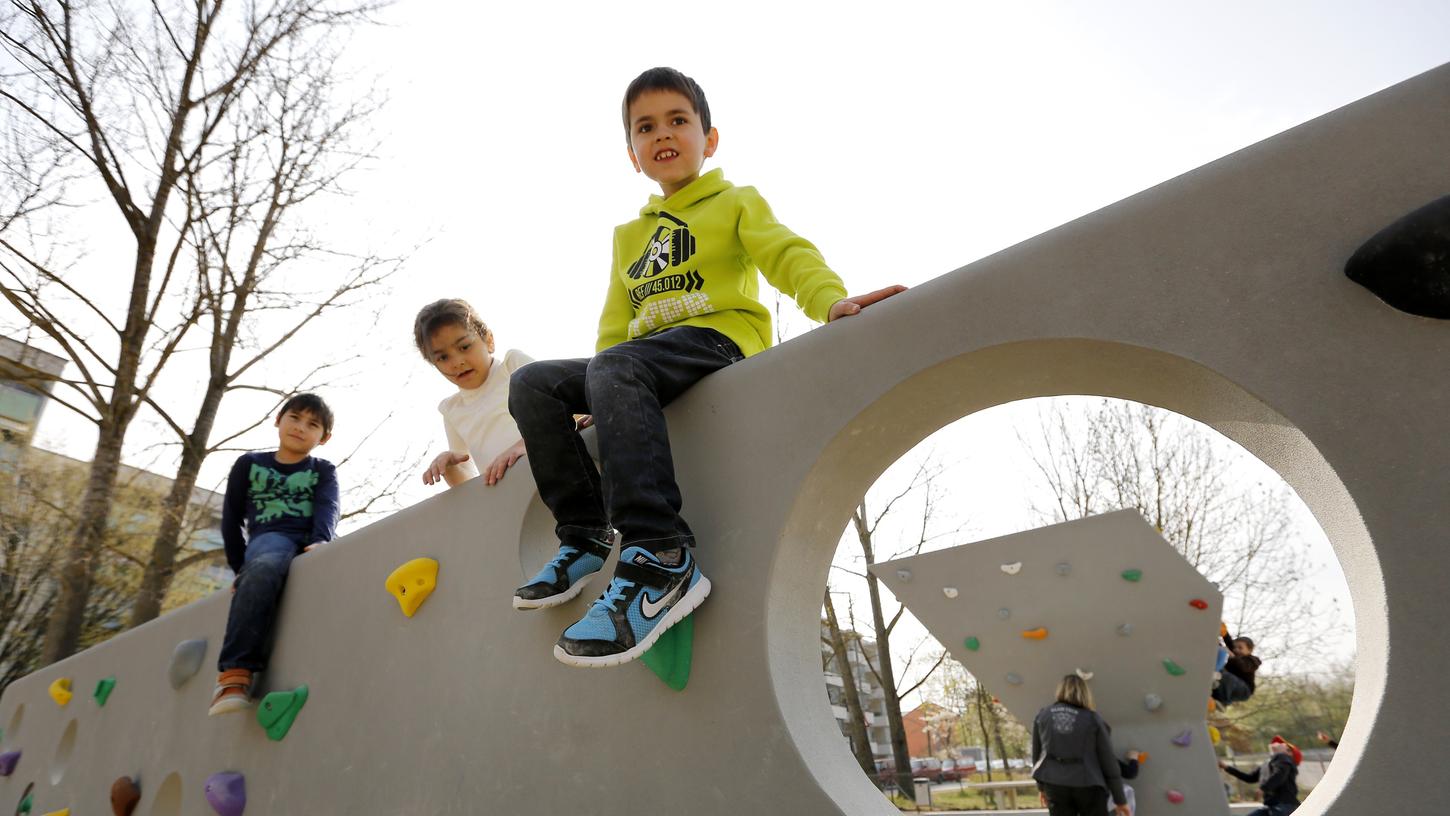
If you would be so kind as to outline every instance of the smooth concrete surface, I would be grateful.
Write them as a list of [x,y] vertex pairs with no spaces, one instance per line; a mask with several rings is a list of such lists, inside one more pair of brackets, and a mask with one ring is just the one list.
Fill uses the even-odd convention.
[[[1421,813],[1450,747],[1450,735],[1432,711],[1450,673],[1450,648],[1440,624],[1450,572],[1450,438],[1443,419],[1450,410],[1450,324],[1398,313],[1341,274],[1345,258],[1384,225],[1450,190],[1450,65],[1429,72],[984,259],[707,378],[667,412],[687,515],[701,542],[697,556],[715,591],[697,614],[693,675],[685,692],[671,692],[642,666],[586,671],[557,664],[551,645],[590,598],[550,611],[515,613],[510,592],[553,546],[526,470],[516,470],[492,490],[477,481],[389,517],[299,560],[288,587],[270,687],[311,686],[311,698],[284,742],[269,742],[251,718],[207,719],[208,677],[171,689],[165,671],[177,642],[221,636],[227,600],[224,593],[183,609],[12,684],[0,700],[1,750],[25,750],[15,775],[0,780],[0,809],[36,782],[35,812],[103,813],[110,784],[119,774],[141,774],[141,814],[204,813],[203,781],[223,769],[246,773],[250,814],[633,813],[666,806],[700,814],[887,814],[893,811],[853,762],[828,707],[819,664],[819,604],[832,556],[855,502],[893,460],[941,426],[983,408],[1030,397],[1081,393],[1131,399],[1179,412],[1217,428],[1277,469],[1307,503],[1337,550],[1353,597],[1358,649],[1356,698],[1337,758],[1299,816]],[[422,555],[441,562],[437,591],[408,619],[382,583],[395,566]],[[58,676],[73,677],[77,696],[61,709],[45,693]],[[105,675],[119,679],[107,705],[98,709],[88,692]],[[1185,802],[1183,815],[1212,812]]]
[[[1099,712],[1112,729],[1115,758],[1129,748],[1150,753],[1137,778],[1128,782],[1136,790],[1137,816],[1167,816],[1183,809],[1167,800],[1168,791],[1178,791],[1201,812],[1222,813],[1228,807],[1205,720],[1217,649],[1223,595],[1136,512],[1129,509],[877,564],[871,571],[985,687],[1030,729],[1038,710],[1054,702],[1056,687],[1065,674],[1086,674]],[[1044,639],[1029,639],[1022,634],[1046,629]],[[1188,733],[1188,746],[1176,745],[1173,738]],[[1149,711],[1146,699],[1154,695],[1159,707]],[[1164,660],[1184,671],[1170,675]],[[1129,570],[1137,571],[1137,581],[1122,577]]]

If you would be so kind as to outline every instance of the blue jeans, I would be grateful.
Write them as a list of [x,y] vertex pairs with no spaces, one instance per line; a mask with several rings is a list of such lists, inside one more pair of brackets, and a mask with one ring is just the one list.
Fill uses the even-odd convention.
[[243,568],[236,578],[225,635],[218,659],[218,671],[240,668],[256,672],[265,670],[270,657],[276,614],[292,561],[301,551],[304,544],[282,533],[272,532],[260,534],[247,542]]
[[[655,552],[694,544],[693,532],[679,514],[682,502],[676,481],[663,408],[705,376],[744,358],[738,346],[726,336],[711,329],[683,326],[612,346],[590,358],[538,361],[516,370],[510,382],[509,408],[518,425],[541,498],[554,515],[558,537],[603,537],[612,527],[620,531],[625,546],[640,546]],[[574,425],[574,414],[592,414],[603,471],[602,478]]]

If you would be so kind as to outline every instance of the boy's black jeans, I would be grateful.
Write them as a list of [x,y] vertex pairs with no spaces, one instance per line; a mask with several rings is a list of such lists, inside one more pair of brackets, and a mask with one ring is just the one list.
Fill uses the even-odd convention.
[[[694,544],[692,531],[679,514],[682,499],[676,482],[663,408],[700,379],[744,358],[737,345],[718,331],[685,325],[610,347],[591,358],[533,362],[515,371],[510,382],[509,407],[523,437],[529,462],[542,499],[555,516],[558,537],[602,537],[612,527],[620,531],[625,546],[638,546],[656,552]],[[592,414],[603,472],[602,479],[575,427],[574,414]]]

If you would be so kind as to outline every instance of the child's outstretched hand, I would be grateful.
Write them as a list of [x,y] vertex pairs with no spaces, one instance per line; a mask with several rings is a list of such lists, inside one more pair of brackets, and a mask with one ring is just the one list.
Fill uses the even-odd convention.
[[845,298],[833,304],[828,314],[827,322],[831,322],[840,317],[855,315],[863,308],[902,292],[906,291],[907,287],[900,285],[892,285],[863,295]]
[[423,475],[424,484],[431,485],[444,481],[445,472],[448,468],[467,462],[470,458],[468,454],[461,454],[450,451],[446,451],[434,459]]
[[483,474],[487,485],[493,485],[502,479],[506,471],[525,455],[525,444],[520,440],[493,460]]

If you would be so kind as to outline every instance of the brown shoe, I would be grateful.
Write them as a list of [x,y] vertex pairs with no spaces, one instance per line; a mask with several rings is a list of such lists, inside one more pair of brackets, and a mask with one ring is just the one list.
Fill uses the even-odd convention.
[[248,709],[251,705],[250,691],[252,680],[251,670],[237,668],[221,672],[218,678],[213,700],[208,713],[213,716]]

